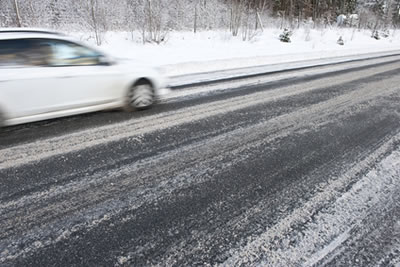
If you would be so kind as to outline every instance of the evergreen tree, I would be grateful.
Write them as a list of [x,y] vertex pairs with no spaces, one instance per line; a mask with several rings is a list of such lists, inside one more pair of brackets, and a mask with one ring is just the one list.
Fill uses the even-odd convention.
[[286,27],[283,32],[279,37],[280,41],[283,42],[290,43],[291,41],[290,36],[291,38],[292,33],[293,32],[288,29]]
[[337,44],[342,45],[343,47],[344,43],[342,36],[340,36],[337,42]]

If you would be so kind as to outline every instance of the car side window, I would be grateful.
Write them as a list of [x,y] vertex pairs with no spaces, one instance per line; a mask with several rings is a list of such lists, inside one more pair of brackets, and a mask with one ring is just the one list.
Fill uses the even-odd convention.
[[95,51],[83,46],[71,42],[56,40],[54,41],[49,41],[48,44],[52,49],[52,53],[51,66],[81,66],[96,65],[100,64],[100,59],[102,56],[101,54]]
[[45,67],[51,65],[50,63],[52,59],[52,50],[50,45],[43,41],[35,39],[31,39],[27,41],[29,42],[28,48],[25,52],[28,63],[28,65],[33,66],[38,66]]
[[52,51],[50,46],[44,43],[39,40],[33,39],[13,39],[11,40],[4,40],[0,41],[0,66],[5,67],[30,67],[49,66],[52,56]]
[[13,40],[0,40],[0,67],[46,67],[69,66],[88,66],[101,64],[100,60],[103,56],[103,55],[94,50],[88,48],[68,41],[48,39],[17,39]]
[[0,67],[21,67],[25,66],[30,65],[30,63],[27,51],[29,51],[30,47],[30,42],[25,39],[14,39],[10,40],[0,40]]

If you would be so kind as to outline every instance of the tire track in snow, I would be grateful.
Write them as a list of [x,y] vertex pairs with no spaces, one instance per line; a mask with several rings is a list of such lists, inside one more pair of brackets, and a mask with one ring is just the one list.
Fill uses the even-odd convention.
[[[314,266],[348,239],[353,228],[360,223],[371,211],[371,207],[378,210],[380,205],[388,201],[388,196],[397,194],[400,187],[400,150],[395,151],[380,162],[374,169],[369,172],[356,183],[346,193],[342,194],[342,190],[348,186],[350,180],[354,179],[364,168],[377,160],[381,156],[400,144],[400,134],[397,134],[380,148],[339,178],[328,185],[322,192],[317,194],[300,208],[295,210],[281,221],[259,236],[252,239],[247,245],[232,253],[231,257],[220,266]],[[328,202],[332,198],[336,199],[334,203],[322,210],[318,208],[323,202]],[[293,233],[298,224],[303,225],[304,231],[294,234],[297,241],[293,242]],[[314,220],[308,220],[312,216]]]

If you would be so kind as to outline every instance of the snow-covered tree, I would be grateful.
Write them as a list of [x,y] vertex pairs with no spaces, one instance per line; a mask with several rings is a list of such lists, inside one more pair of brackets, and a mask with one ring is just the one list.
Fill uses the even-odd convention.
[[358,20],[352,23],[346,22],[345,26],[357,26],[361,28],[382,29],[400,24],[400,0],[332,0],[328,1],[318,0],[178,0],[42,0],[0,0],[0,26],[22,26],[47,27],[65,30],[92,30],[97,41],[101,42],[101,33],[107,30],[141,31],[145,33],[145,39],[159,42],[164,34],[170,29],[177,30],[188,30],[229,29],[234,36],[242,35],[246,39],[254,32],[269,24],[273,23],[283,28],[287,27],[291,28],[303,26],[311,18],[314,27],[321,25],[334,25],[338,16],[342,14],[348,18],[353,14],[358,15]]
[[283,33],[280,34],[279,39],[282,42],[290,43],[291,42],[291,38],[290,38],[292,34],[292,30],[291,32],[289,29],[285,28],[283,32]]

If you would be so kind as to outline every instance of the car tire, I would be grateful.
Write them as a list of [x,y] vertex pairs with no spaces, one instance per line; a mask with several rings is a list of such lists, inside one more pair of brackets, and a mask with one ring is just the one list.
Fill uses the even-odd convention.
[[138,82],[129,89],[127,97],[126,109],[129,111],[138,110],[143,110],[148,108],[152,106],[155,102],[154,89],[150,82],[146,80],[141,80]]

